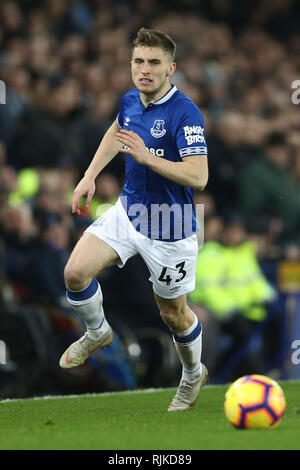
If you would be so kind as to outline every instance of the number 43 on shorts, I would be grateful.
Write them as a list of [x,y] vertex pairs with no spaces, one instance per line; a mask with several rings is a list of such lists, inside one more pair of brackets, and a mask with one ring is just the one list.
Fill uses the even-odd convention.
[[[168,267],[163,267],[162,271],[158,279],[159,281],[167,283],[166,284],[166,285],[170,285],[172,280],[172,278],[167,272]],[[185,261],[184,261],[180,263],[179,263],[175,266],[178,271],[178,274],[181,274],[181,277],[176,278],[175,281],[175,282],[179,282],[183,280],[186,275],[186,270],[184,269],[185,263]]]

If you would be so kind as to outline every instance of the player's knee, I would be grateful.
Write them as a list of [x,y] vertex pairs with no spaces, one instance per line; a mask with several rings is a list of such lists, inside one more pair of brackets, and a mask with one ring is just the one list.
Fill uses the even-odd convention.
[[67,264],[64,271],[64,277],[65,283],[68,289],[75,291],[84,289],[90,280],[91,279],[86,279],[82,271],[71,264]]
[[179,323],[184,315],[184,311],[181,306],[165,306],[160,308],[160,314],[162,319],[172,330],[176,331]]

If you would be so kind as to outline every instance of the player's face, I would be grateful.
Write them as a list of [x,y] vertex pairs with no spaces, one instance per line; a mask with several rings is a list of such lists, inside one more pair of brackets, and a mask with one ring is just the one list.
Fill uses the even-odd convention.
[[169,77],[174,73],[176,67],[172,60],[170,54],[158,47],[144,47],[140,46],[134,48],[131,62],[132,78],[135,85],[138,89],[146,98],[157,99],[165,94],[170,87]]

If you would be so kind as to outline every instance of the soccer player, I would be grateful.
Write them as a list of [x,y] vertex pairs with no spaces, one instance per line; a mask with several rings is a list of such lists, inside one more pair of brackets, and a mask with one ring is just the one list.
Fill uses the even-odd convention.
[[176,67],[174,60],[176,45],[169,36],[159,31],[141,28],[133,42],[131,66],[132,77],[135,88],[126,93],[121,100],[119,113],[116,120],[106,132],[92,161],[74,191],[71,212],[80,214],[79,199],[85,195],[88,208],[95,190],[95,179],[104,167],[121,151],[126,157],[125,183],[122,192],[116,204],[88,228],[75,247],[65,268],[65,280],[68,300],[86,323],[87,333],[67,349],[60,359],[60,367],[67,369],[81,365],[94,350],[110,345],[113,340],[113,332],[105,317],[101,287],[95,277],[103,269],[114,264],[122,268],[128,259],[139,252],[149,269],[154,294],[162,319],[171,330],[175,346],[182,365],[182,375],[177,392],[168,409],[174,411],[193,408],[201,388],[208,378],[207,369],[201,362],[202,338],[202,327],[197,317],[187,305],[186,294],[195,289],[195,275],[198,246],[196,233],[198,229],[193,200],[193,190],[203,190],[208,180],[207,149],[205,141],[203,118],[198,108],[189,98],[170,83],[170,77],[174,74]]

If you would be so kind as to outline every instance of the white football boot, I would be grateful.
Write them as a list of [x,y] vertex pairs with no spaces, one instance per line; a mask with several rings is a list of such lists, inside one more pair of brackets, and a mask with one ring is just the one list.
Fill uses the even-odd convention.
[[205,384],[208,380],[208,372],[206,366],[202,363],[202,373],[198,380],[191,383],[184,379],[181,379],[179,386],[175,395],[167,411],[182,411],[186,410],[193,409],[197,400],[200,390]]
[[95,341],[89,338],[87,333],[78,340],[70,345],[70,346],[63,354],[59,362],[60,367],[64,369],[70,369],[84,364],[89,355],[99,348],[103,349],[103,348],[112,344],[113,338],[113,331],[110,327],[107,333],[99,340]]

